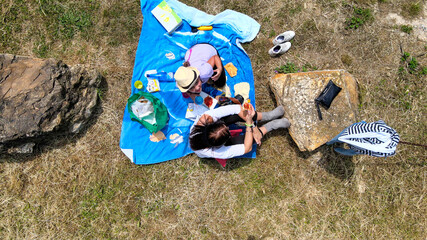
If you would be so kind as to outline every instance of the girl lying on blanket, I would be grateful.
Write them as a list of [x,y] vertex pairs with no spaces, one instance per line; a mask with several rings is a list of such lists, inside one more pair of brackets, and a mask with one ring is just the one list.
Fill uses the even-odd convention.
[[[254,139],[260,146],[262,137],[267,133],[273,130],[281,128],[288,128],[290,124],[289,120],[285,118],[280,118],[284,113],[284,108],[280,106],[269,112],[256,112],[251,104],[249,104],[249,109],[245,109],[239,104],[220,107],[206,112],[196,120],[191,129],[189,140],[191,149],[200,157],[205,158],[214,158],[227,159],[240,156],[251,151]],[[228,126],[239,121],[244,121],[246,126],[246,131],[244,136],[231,137]],[[255,121],[268,122],[260,127],[253,126]]]

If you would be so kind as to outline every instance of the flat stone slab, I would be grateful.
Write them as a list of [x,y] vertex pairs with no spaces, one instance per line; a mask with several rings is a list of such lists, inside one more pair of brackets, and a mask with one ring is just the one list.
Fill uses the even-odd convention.
[[[357,121],[358,93],[355,79],[346,70],[326,70],[322,71],[307,72],[288,74],[277,74],[269,79],[269,83],[278,104],[283,106],[285,110],[285,117],[289,119],[291,123],[289,130],[291,136],[301,151],[312,151],[329,141],[344,129]],[[338,86],[342,88],[341,92],[337,96],[332,103],[330,108],[327,110],[320,106],[323,118],[323,120],[319,120],[315,100],[330,80],[331,80]]]

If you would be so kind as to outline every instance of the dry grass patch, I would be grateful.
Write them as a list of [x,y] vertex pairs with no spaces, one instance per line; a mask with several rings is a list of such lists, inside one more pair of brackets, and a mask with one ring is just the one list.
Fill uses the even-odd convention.
[[[200,159],[193,155],[165,163],[147,166],[134,166],[119,150],[121,122],[126,101],[129,96],[134,57],[142,22],[139,1],[12,1],[0,0],[1,11],[0,24],[0,52],[41,57],[55,57],[71,65],[79,63],[101,70],[107,82],[99,91],[102,104],[99,113],[85,132],[79,135],[59,138],[39,148],[37,156],[1,156],[0,177],[4,180],[0,186],[0,238],[8,239],[248,239],[424,239],[426,235],[426,149],[400,144],[396,156],[385,159],[362,156],[351,158],[338,155],[326,145],[311,153],[301,153],[285,129],[267,136],[255,159],[233,160],[224,170],[213,160]],[[402,14],[405,18],[426,18],[423,2],[398,0],[376,1],[338,1],[334,0],[282,1],[277,0],[227,1],[198,0],[184,2],[214,15],[228,8],[248,14],[261,24],[260,32],[254,41],[244,46],[251,59],[255,77],[257,108],[263,112],[277,106],[266,83],[276,68],[287,63],[300,67],[309,64],[320,69],[346,69],[357,79],[360,96],[359,119],[368,121],[383,120],[398,131],[403,141],[427,143],[426,106],[426,77],[421,72],[427,65],[426,44],[413,34],[404,34],[384,17],[391,13]],[[270,58],[267,52],[272,46],[271,39],[285,30],[297,31],[290,51],[278,58]],[[346,29],[346,19],[353,17],[354,8],[369,9],[374,19],[355,29]],[[401,50],[417,58],[417,74],[398,70],[403,67]],[[412,9],[417,3],[422,10]]]

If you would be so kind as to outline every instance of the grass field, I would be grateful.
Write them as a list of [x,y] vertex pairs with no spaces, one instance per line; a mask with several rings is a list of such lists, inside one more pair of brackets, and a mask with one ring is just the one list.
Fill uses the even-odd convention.
[[[38,148],[35,156],[0,156],[0,239],[302,239],[427,239],[427,152],[425,148],[399,144],[397,155],[386,159],[361,156],[350,158],[335,154],[330,147],[324,146],[312,153],[300,152],[285,129],[267,136],[256,158],[231,161],[226,169],[221,169],[217,163],[200,159],[193,155],[156,165],[138,166],[131,163],[119,149],[120,128],[126,101],[129,96],[133,63],[143,19],[138,0],[70,0],[0,0],[0,53],[59,59],[70,65],[83,64],[100,71],[106,79],[107,86],[100,91],[102,111],[85,132],[76,136],[63,137]],[[427,3],[417,0],[361,0],[357,1],[325,0],[233,0],[184,0],[187,4],[212,14],[231,9],[247,14],[262,24],[256,40],[243,46],[251,58],[255,77],[257,110],[267,110],[276,106],[266,83],[277,67],[290,63],[300,68],[307,66],[318,69],[346,69],[357,79],[360,96],[359,120],[374,121],[381,119],[398,131],[403,141],[427,144],[427,21]],[[272,46],[271,39],[285,30],[294,30],[296,34],[289,52],[278,58],[271,58],[267,52]]]

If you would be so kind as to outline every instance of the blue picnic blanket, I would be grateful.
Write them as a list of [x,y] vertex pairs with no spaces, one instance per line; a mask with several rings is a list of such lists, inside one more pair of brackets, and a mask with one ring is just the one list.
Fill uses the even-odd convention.
[[[143,16],[143,24],[136,54],[132,80],[132,95],[138,91],[134,86],[135,81],[140,80],[147,87],[147,79],[144,75],[146,71],[154,69],[158,71],[175,72],[177,68],[183,64],[186,51],[194,45],[200,43],[209,43],[217,49],[224,65],[230,62],[238,69],[237,75],[231,78],[225,70],[230,94],[234,97],[234,85],[246,81],[250,87],[249,96],[251,103],[255,103],[255,93],[253,73],[250,60],[240,43],[252,41],[258,33],[260,26],[255,20],[243,14],[230,10],[225,11],[213,16],[175,0],[165,0],[168,4],[177,14],[183,20],[183,24],[173,33],[169,34],[151,13],[151,12],[162,0],[141,0],[141,8]],[[166,161],[182,157],[193,152],[189,147],[188,138],[193,121],[185,118],[188,103],[188,99],[184,99],[175,82],[160,82],[161,91],[152,94],[161,100],[168,109],[169,117],[168,124],[160,131],[165,135],[165,140],[157,141],[150,138],[151,133],[139,123],[131,120],[127,105],[124,112],[120,142],[120,148],[131,161],[136,164],[152,164]],[[197,26],[213,25],[213,31],[205,31],[191,32],[191,26]],[[255,149],[242,157],[255,158]]]

